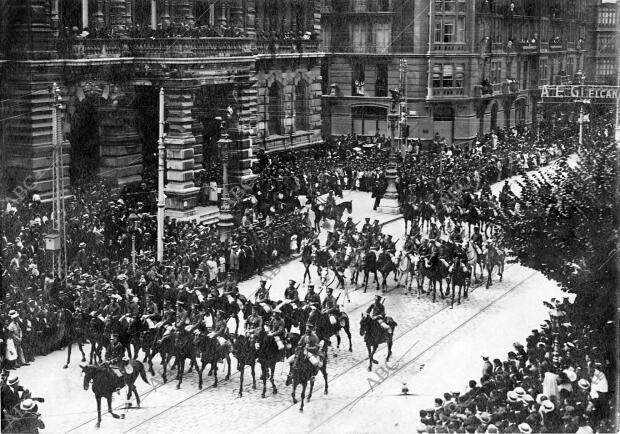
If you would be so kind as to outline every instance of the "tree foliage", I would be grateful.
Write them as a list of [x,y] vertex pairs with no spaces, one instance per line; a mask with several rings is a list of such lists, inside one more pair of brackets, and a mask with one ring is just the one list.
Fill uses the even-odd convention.
[[498,236],[502,244],[512,252],[518,262],[541,272],[547,277],[558,282],[564,290],[577,295],[576,301],[583,309],[584,313],[602,324],[612,318],[615,295],[617,240],[617,207],[615,199],[615,186],[617,158],[612,128],[604,128],[579,151],[577,164],[573,168],[565,159],[558,162],[556,169],[543,174],[539,173],[525,177],[522,183],[522,192],[517,199],[519,211],[507,210],[501,212],[497,223],[500,228]]

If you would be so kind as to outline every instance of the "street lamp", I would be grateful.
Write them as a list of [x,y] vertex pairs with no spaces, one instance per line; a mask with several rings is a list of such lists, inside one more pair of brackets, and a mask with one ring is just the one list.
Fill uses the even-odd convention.
[[559,359],[559,334],[560,324],[561,318],[565,315],[564,312],[559,311],[556,306],[550,313],[552,331],[553,339],[554,339],[553,344],[552,360],[553,364],[557,366]]
[[132,245],[131,249],[132,263],[132,269],[134,276],[136,271],[136,225],[139,218],[133,211],[128,217],[130,223],[131,237]]
[[400,99],[400,92],[397,90],[391,90],[392,96],[392,102],[390,112],[388,115],[391,136],[390,139],[389,163],[386,171],[386,175],[388,182],[388,187],[381,201],[381,205],[379,208],[379,212],[391,214],[396,214],[400,213],[400,208],[398,200],[398,195],[396,187],[397,168],[396,157],[394,150],[395,146],[395,134],[396,124],[399,119],[399,115],[397,111]]
[[229,138],[227,122],[220,117],[215,118],[220,122],[220,138],[218,142],[218,146],[220,150],[223,169],[222,184],[222,194],[220,208],[220,215],[218,224],[220,240],[225,241],[229,238],[233,223],[233,218],[230,212],[230,200],[228,188],[228,172],[229,152],[233,141]]

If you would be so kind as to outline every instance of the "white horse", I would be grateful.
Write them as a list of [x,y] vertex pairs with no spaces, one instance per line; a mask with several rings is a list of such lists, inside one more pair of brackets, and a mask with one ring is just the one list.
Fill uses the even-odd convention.
[[472,274],[474,281],[478,282],[479,280],[476,275],[476,266],[480,267],[480,279],[482,279],[484,266],[483,263],[483,257],[482,253],[477,251],[476,247],[472,241],[469,240],[464,243],[464,248],[466,252],[467,256],[467,262]]

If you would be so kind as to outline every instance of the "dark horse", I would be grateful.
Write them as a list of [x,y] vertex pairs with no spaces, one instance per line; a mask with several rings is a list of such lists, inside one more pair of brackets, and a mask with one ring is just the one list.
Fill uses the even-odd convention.
[[307,401],[311,400],[316,375],[319,369],[322,372],[325,384],[324,394],[328,394],[328,387],[327,372],[326,368],[327,360],[326,353],[323,358],[323,359],[320,363],[320,367],[316,367],[310,362],[306,349],[302,347],[297,347],[294,361],[291,367],[291,375],[293,384],[291,396],[295,405],[298,402],[295,396],[297,386],[302,385],[300,412],[303,412],[306,389],[309,381],[310,385],[309,394],[308,392]]
[[386,317],[385,322],[391,329],[391,333],[384,329],[377,320],[372,318],[368,315],[363,314],[360,323],[360,335],[363,336],[367,347],[369,362],[368,371],[371,371],[373,363],[378,363],[374,358],[375,353],[381,343],[387,343],[388,353],[386,359],[387,362],[392,354],[392,345],[393,333],[397,324],[391,317]]
[[[337,348],[339,348],[341,343],[340,330],[343,329],[348,338],[349,344],[349,352],[352,352],[352,342],[350,328],[350,321],[348,315],[344,312],[334,312],[335,322],[332,324],[329,314],[324,312],[318,312],[316,319],[316,333],[320,340],[325,340],[328,345],[331,345],[331,336],[336,335],[337,343]],[[303,313],[305,315],[300,322],[300,333],[305,334],[308,312],[306,309]]]
[[487,269],[488,275],[486,286],[487,289],[492,285],[492,281],[491,277],[494,267],[497,266],[499,279],[500,283],[502,281],[504,268],[505,255],[504,251],[496,247],[494,244],[487,242],[486,244],[485,265]]
[[126,409],[130,406],[130,402],[132,391],[136,397],[137,407],[140,407],[140,399],[135,385],[135,381],[139,375],[147,384],[149,384],[143,364],[136,360],[130,360],[127,365],[126,370],[129,371],[130,367],[133,369],[131,373],[127,374],[127,384],[124,378],[118,376],[113,372],[111,368],[105,365],[90,365],[84,366],[80,365],[84,378],[83,384],[84,390],[88,390],[89,386],[92,380],[92,390],[95,395],[97,406],[98,418],[96,426],[99,429],[101,422],[101,398],[105,397],[108,404],[108,411],[114,418],[119,419],[118,415],[114,413],[111,407],[112,394],[116,391],[117,388],[128,387]]
[[255,344],[248,336],[240,335],[234,339],[233,346],[233,353],[237,360],[237,368],[240,374],[240,384],[238,396],[243,397],[244,372],[245,366],[249,366],[251,371],[252,381],[252,388],[256,389],[255,367],[257,356],[257,352]]
[[261,379],[263,383],[263,388],[261,396],[264,399],[266,395],[267,380],[270,380],[272,387],[273,394],[277,394],[277,390],[274,379],[276,363],[282,360],[283,354],[278,348],[277,344],[273,336],[269,336],[266,332],[262,331],[258,338],[259,346],[257,354],[258,361],[261,367]]
[[394,280],[397,281],[397,266],[393,260],[393,256],[387,251],[381,250],[378,256],[377,263],[377,269],[381,274],[382,278],[381,289],[382,287],[382,292],[386,292],[387,288],[387,280],[390,274],[390,273],[394,273]]
[[449,269],[450,277],[450,281],[448,285],[451,285],[452,289],[451,298],[451,308],[453,308],[455,296],[456,288],[458,285],[458,299],[457,304],[461,304],[461,294],[464,289],[464,299],[468,298],[468,292],[470,280],[470,271],[467,265],[466,261],[462,261],[460,257],[457,256],[454,262]]
[[231,367],[231,362],[228,348],[220,344],[217,338],[204,333],[194,335],[194,341],[193,345],[201,359],[200,369],[198,369],[199,381],[199,389],[202,389],[203,385],[203,372],[207,364],[211,364],[211,371],[214,376],[214,387],[218,387],[218,379],[217,375],[218,367],[218,361],[221,359],[225,359],[228,365],[228,370],[225,378],[227,381],[230,377]]
[[350,214],[352,213],[352,201],[345,201],[338,204],[333,207],[332,215],[333,217],[336,221],[340,221],[345,210]]
[[68,309],[64,308],[59,313],[59,322],[64,322],[65,326],[65,339],[67,346],[67,357],[66,364],[62,367],[67,370],[70,361],[73,343],[78,343],[78,348],[82,355],[82,362],[86,361],[83,345],[86,343],[86,330],[88,325],[89,317],[81,312],[72,312]]
[[[441,298],[444,299],[443,284],[443,279],[449,276],[448,269],[449,267],[443,259],[439,258],[436,254],[432,254],[430,258],[422,259],[421,270],[421,281],[419,281],[419,285],[423,286],[424,278],[428,276],[429,282],[429,292],[432,288],[433,303],[436,301],[436,296],[437,282],[439,282],[439,289]],[[449,291],[449,285],[447,289]]]
[[407,234],[408,226],[408,222],[411,222],[411,226],[414,226],[414,221],[417,226],[420,218],[420,209],[417,204],[414,204],[406,202],[402,206],[403,218],[405,225],[405,234]]

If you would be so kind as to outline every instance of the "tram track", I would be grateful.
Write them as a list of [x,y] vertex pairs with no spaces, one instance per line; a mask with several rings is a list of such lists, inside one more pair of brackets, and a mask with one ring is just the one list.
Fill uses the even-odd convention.
[[[450,309],[450,305],[446,305],[422,320],[412,325],[402,332],[397,336],[393,338],[393,343],[397,341],[434,318],[445,310]],[[476,317],[482,312],[498,301],[534,275],[533,271],[528,277],[522,280],[479,311],[472,317],[462,324],[464,324]],[[328,384],[332,383],[341,377],[347,374],[359,366],[368,362],[366,357],[340,372],[329,378]],[[255,432],[275,418],[281,415],[298,405],[291,403],[290,405],[267,418],[250,431]],[[479,288],[485,285],[485,281],[481,280],[478,284],[469,290],[470,294]],[[505,267],[504,272],[515,267],[515,264]],[[449,333],[449,335],[453,334],[460,326],[460,325]],[[364,307],[364,305],[355,308],[352,312]],[[438,341],[440,341],[450,336],[446,335]],[[368,391],[361,395],[365,396],[370,392]],[[416,359],[424,355],[420,354]],[[426,353],[430,347],[423,352]],[[394,287],[391,291],[399,287]],[[408,361],[406,365],[410,364]]]

